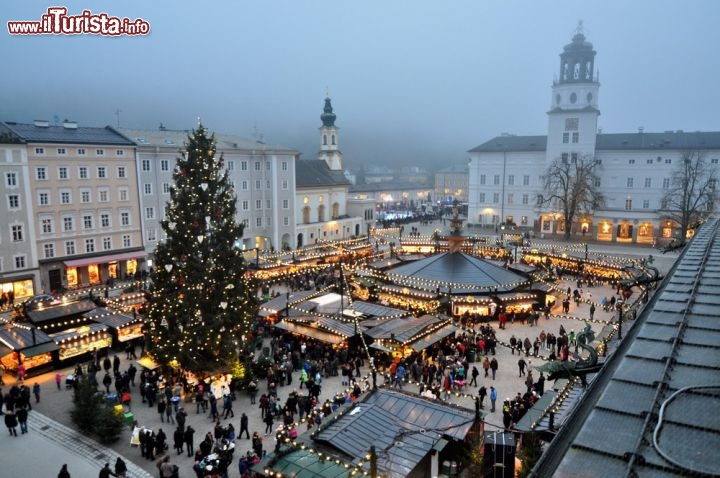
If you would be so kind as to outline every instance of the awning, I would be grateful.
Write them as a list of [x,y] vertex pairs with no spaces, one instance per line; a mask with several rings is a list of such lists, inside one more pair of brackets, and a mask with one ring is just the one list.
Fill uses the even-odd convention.
[[81,258],[81,259],[63,261],[66,267],[79,267],[91,264],[109,263],[110,262],[141,258],[145,258],[147,255],[146,251],[140,250],[138,251],[128,252],[111,255]]
[[11,348],[1,343],[0,344],[0,357],[3,357],[10,354],[14,352],[15,351]]
[[446,337],[456,332],[459,329],[455,325],[449,324],[440,329],[422,337],[410,344],[409,344],[412,349],[416,351],[421,351]]
[[330,344],[336,345],[341,343],[346,339],[344,337],[310,327],[289,322],[282,321],[274,325],[274,327],[293,333],[302,335]]
[[58,350],[57,344],[53,341],[44,343],[32,346],[27,348],[20,351],[25,357],[33,357],[44,353],[53,351]]
[[557,392],[551,391],[545,391],[544,393],[526,413],[518,423],[515,428],[522,432],[528,432],[537,429],[537,425],[539,424],[541,419],[545,414],[548,407],[553,403],[556,396],[557,396]]

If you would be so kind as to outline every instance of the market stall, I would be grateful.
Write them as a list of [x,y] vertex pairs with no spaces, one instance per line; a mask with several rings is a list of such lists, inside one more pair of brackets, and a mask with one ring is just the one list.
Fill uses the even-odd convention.
[[82,315],[95,322],[103,324],[107,326],[114,339],[114,343],[123,343],[130,340],[142,338],[144,335],[142,331],[143,322],[141,316],[135,312],[128,314],[115,310],[107,308],[96,308]]
[[26,374],[30,375],[42,372],[52,367],[52,353],[58,349],[57,345],[48,335],[32,326],[21,324],[12,323],[0,327],[0,363],[5,370],[16,372],[20,364],[24,366]]
[[112,345],[112,337],[108,330],[108,326],[102,324],[93,323],[64,330],[60,332],[49,334],[58,347],[58,360],[63,361],[109,347]]

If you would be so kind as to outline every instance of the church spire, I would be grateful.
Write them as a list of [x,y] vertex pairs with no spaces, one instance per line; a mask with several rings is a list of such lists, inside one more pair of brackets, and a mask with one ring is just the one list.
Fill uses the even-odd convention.
[[320,128],[320,148],[319,159],[325,160],[331,170],[343,170],[342,158],[342,154],[339,148],[339,129],[335,124],[336,115],[334,115],[330,97],[326,97],[323,112],[320,117],[322,124]]
[[335,127],[334,121],[335,123],[336,116],[333,112],[331,101],[330,97],[325,97],[325,104],[324,108],[323,113],[320,117],[325,127]]

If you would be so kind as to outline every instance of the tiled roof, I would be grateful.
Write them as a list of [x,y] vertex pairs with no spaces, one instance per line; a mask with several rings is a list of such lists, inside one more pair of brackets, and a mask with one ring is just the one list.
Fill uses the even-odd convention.
[[634,476],[653,477],[714,475],[720,467],[720,459],[716,449],[720,439],[720,313],[720,220],[714,218],[701,227],[668,278],[627,334],[615,353],[611,356],[566,426],[556,437],[534,471],[535,476],[575,476],[579,468],[588,476]]
[[474,423],[475,415],[473,411],[389,390],[378,390],[368,395],[366,399],[353,405],[353,409],[339,417],[328,426],[317,433],[315,440],[332,447],[351,457],[361,457],[366,455],[373,444],[378,452],[378,467],[382,476],[397,477],[406,477],[425,458],[438,440],[443,437],[449,437],[459,442],[463,441]]
[[27,124],[11,122],[3,122],[2,125],[14,135],[20,138],[23,142],[30,143],[94,144],[101,145],[126,145],[131,146],[133,143],[109,127],[87,127],[67,128],[61,125],[37,126],[33,124]]
[[[631,133],[597,134],[596,139],[596,151],[615,150],[656,150],[660,149],[675,150],[691,150],[720,149],[720,132],[693,132],[670,131],[661,133]],[[503,135],[494,138],[468,151],[471,152],[535,151],[546,151],[547,136],[525,136]]]
[[[184,148],[186,142],[190,131],[186,130],[171,130],[167,129],[159,130],[138,130],[123,128],[116,128],[116,130],[129,140],[133,142],[139,147],[174,147],[178,149]],[[264,153],[277,152],[284,152],[290,154],[298,153],[296,151],[282,146],[266,144],[252,139],[230,134],[215,133],[216,147],[218,151],[227,150],[232,150],[253,151],[259,155]]]
[[351,184],[344,175],[343,171],[331,170],[324,160],[300,160],[296,162],[296,188],[326,186],[347,186]]
[[511,289],[517,286],[517,284],[526,280],[524,277],[492,264],[484,260],[462,253],[456,252],[439,254],[391,269],[388,273],[393,281],[402,276],[408,278],[402,280],[403,284],[413,280],[420,282],[432,282],[444,290],[457,284],[452,290],[460,292],[459,285],[476,287],[482,289],[495,288],[499,291],[507,290],[506,285],[514,284]]
[[27,311],[26,314],[32,323],[39,323],[61,318],[79,315],[94,309],[96,308],[96,304],[89,300],[81,300],[76,302],[37,309]]

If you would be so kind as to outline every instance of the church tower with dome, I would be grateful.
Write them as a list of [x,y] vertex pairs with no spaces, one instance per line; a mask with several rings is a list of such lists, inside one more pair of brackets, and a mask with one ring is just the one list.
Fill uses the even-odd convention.
[[595,51],[592,44],[587,41],[580,22],[571,42],[565,46],[560,56],[560,67],[558,77],[553,81],[551,109],[548,113],[548,128],[546,158],[546,165],[558,159],[571,161],[575,158],[587,158],[595,155],[598,118],[600,114],[598,107],[599,78],[595,66]]
[[339,129],[335,124],[336,115],[333,113],[333,109],[330,98],[326,96],[323,112],[320,117],[322,122],[320,129],[320,150],[318,154],[318,158],[325,161],[328,165],[329,169],[336,171],[343,171],[343,155],[339,148]]

